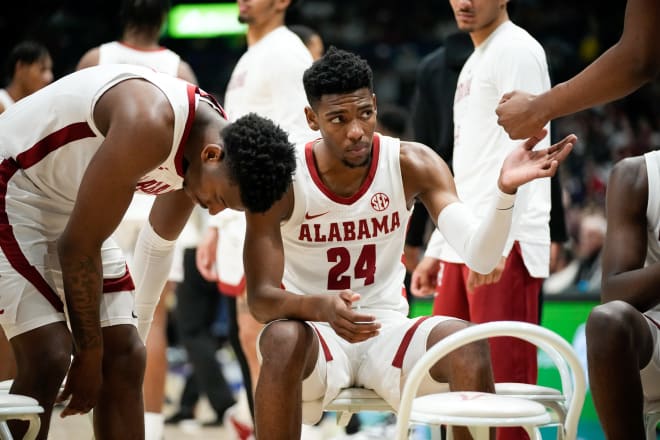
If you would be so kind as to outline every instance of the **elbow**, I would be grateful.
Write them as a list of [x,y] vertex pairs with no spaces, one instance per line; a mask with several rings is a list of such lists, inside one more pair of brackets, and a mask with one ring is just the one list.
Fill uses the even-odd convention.
[[248,310],[255,320],[262,324],[265,324],[273,320],[268,312],[268,307],[263,306],[264,301],[260,301],[258,298],[260,294],[253,291],[247,290],[247,302]]

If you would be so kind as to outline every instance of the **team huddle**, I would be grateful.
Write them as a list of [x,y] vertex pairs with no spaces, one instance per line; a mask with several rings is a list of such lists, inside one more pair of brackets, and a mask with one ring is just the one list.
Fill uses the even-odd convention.
[[[259,359],[255,372],[246,373],[257,439],[300,439],[302,424],[318,423],[325,407],[344,387],[369,387],[396,409],[405,377],[428,348],[449,335],[483,320],[516,319],[538,324],[538,314],[506,315],[514,302],[536,301],[549,261],[549,181],[578,140],[571,134],[554,143],[548,138],[549,119],[630,92],[632,86],[580,101],[530,125],[525,106],[551,93],[544,52],[532,37],[508,19],[505,1],[450,1],[460,30],[469,33],[475,47],[460,78],[454,105],[456,128],[453,173],[431,146],[378,133],[373,72],[367,62],[355,53],[332,47],[316,61],[282,24],[289,0],[271,1],[240,2],[242,18],[249,25],[247,54],[234,71],[242,80],[229,91],[224,108],[197,84],[187,65],[165,72],[134,64],[103,62],[96,52],[87,55],[78,70],[7,106],[0,118],[0,210],[0,325],[11,342],[17,369],[10,392],[34,397],[45,410],[38,438],[47,438],[53,405],[63,403],[62,417],[93,411],[95,438],[145,438],[145,402],[143,394],[147,337],[170,272],[176,242],[197,206],[218,217],[231,213],[243,223],[232,258],[243,262],[236,284],[246,291],[243,300],[258,329],[245,354]],[[594,310],[587,326],[590,365],[613,365],[613,359],[630,359],[633,376],[623,376],[613,368],[590,369],[593,395],[604,428],[612,438],[639,438],[642,396],[653,397],[660,347],[657,343],[655,268],[660,251],[658,199],[660,155],[655,152],[617,164],[608,191],[608,233],[603,269],[603,304]],[[536,354],[524,346],[491,345],[483,341],[452,353],[432,367],[421,389],[424,394],[440,389],[493,392],[498,381],[536,381]],[[407,226],[416,201],[422,204],[435,225],[433,240],[413,280],[419,290],[446,292],[445,302],[432,317],[411,318],[403,284],[407,268],[402,260]],[[143,221],[130,262],[113,234],[125,217],[135,193],[149,194],[153,201]],[[255,56],[280,57],[263,48],[270,38],[272,46],[294,45],[299,70],[255,78]],[[291,100],[271,103],[283,114],[268,111],[245,88],[286,77],[295,85],[280,88]],[[614,396],[625,388],[638,393],[625,402],[626,418]],[[260,28],[250,13],[272,17],[270,28]],[[619,331],[632,335],[639,344],[617,345]],[[520,430],[501,430],[497,438],[523,438]],[[467,428],[454,427],[454,439],[471,439]],[[9,423],[15,437],[26,431],[24,422]],[[518,75],[500,76],[503,66],[519,66]],[[627,17],[642,5],[651,1],[630,1]],[[484,78],[499,79],[493,89],[483,88]],[[647,5],[651,16],[658,18],[660,7]],[[616,245],[621,241],[632,245],[625,251]],[[470,312],[457,311],[465,300]]]

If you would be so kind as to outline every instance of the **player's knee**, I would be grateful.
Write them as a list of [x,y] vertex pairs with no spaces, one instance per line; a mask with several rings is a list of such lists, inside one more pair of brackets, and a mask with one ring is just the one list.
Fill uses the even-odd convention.
[[634,343],[633,338],[634,338],[632,322],[633,322],[633,315],[638,312],[630,305],[622,301],[614,301],[596,306],[591,312],[588,318],[586,327],[587,347],[590,352],[606,353],[611,351],[618,352],[623,347],[631,347]]
[[[262,332],[259,342],[261,352],[263,356],[263,364],[283,361],[286,363],[295,362],[303,362],[312,343],[311,329],[305,324],[299,321],[289,320],[282,320],[270,323]],[[268,356],[271,354],[275,356]]]
[[[16,352],[16,358],[18,367],[17,380],[21,382],[38,383],[42,387],[46,389],[57,389],[66,375],[70,365],[72,352],[70,344],[60,344],[53,342],[54,343],[34,344],[26,350],[22,349]],[[43,374],[45,370],[48,374]]]
[[121,344],[111,344],[110,348],[106,344],[106,352],[104,355],[104,374],[108,380],[118,379],[119,382],[124,383],[130,387],[135,387],[140,388],[142,384],[146,362],[146,351],[145,347],[138,338],[132,338]]

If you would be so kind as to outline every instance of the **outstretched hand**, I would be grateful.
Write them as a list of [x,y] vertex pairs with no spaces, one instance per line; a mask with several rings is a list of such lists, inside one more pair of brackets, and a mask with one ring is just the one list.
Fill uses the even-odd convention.
[[353,309],[353,303],[359,301],[360,295],[349,290],[343,290],[336,296],[328,296],[332,302],[333,307],[327,309],[330,313],[328,322],[339,336],[352,343],[361,342],[370,338],[378,335],[381,324],[376,322],[374,316],[357,311]]
[[515,193],[518,187],[535,179],[554,176],[559,164],[568,156],[578,138],[573,133],[546,149],[538,150],[532,150],[547,134],[547,130],[543,130],[538,136],[532,137],[522,143],[510,153],[505,159],[500,172],[499,186],[502,191],[509,194]]
[[498,117],[497,121],[509,135],[511,139],[526,139],[537,135],[542,131],[544,126],[549,122],[541,116],[541,111],[536,104],[535,95],[520,91],[513,91],[503,95],[496,109],[496,113]]

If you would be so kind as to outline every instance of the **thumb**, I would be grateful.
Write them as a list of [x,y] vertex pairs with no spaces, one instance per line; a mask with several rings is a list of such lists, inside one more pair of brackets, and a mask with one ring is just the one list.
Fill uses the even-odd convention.
[[528,139],[524,142],[523,146],[526,150],[530,151],[547,135],[548,131],[547,129],[543,128],[536,134]]

